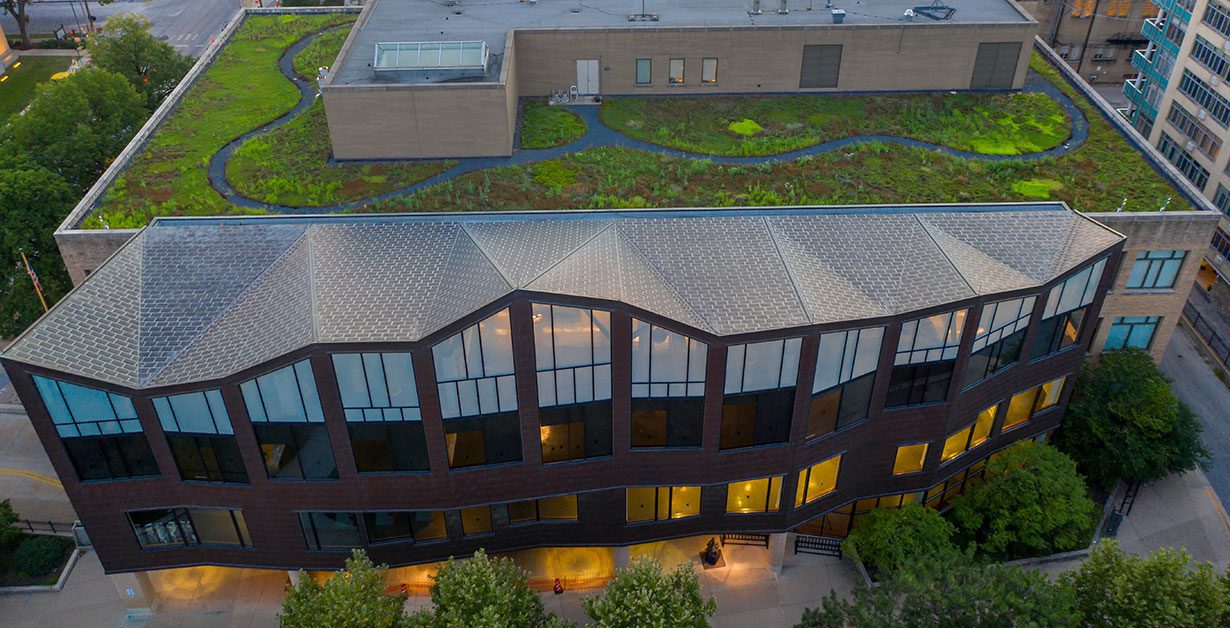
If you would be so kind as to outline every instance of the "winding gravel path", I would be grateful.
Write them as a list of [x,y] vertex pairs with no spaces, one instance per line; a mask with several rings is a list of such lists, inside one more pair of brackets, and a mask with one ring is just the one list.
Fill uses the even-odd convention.
[[516,149],[511,157],[460,158],[452,168],[414,184],[362,200],[315,207],[294,207],[265,203],[245,196],[234,188],[226,178],[226,166],[239,146],[250,139],[277,129],[305,112],[317,98],[315,84],[296,77],[293,66],[295,56],[322,35],[341,27],[325,30],[303,39],[287,49],[278,62],[282,73],[298,87],[301,93],[300,100],[292,110],[260,128],[239,137],[214,154],[209,163],[208,177],[213,188],[233,205],[275,213],[296,214],[327,214],[356,210],[375,202],[403,196],[465,174],[485,169],[528,164],[557,158],[589,149],[605,147],[623,147],[680,158],[708,160],[715,164],[734,165],[750,165],[786,162],[868,143],[889,143],[928,150],[963,159],[989,161],[1027,161],[1064,156],[1083,145],[1088,136],[1088,121],[1066,94],[1032,70],[1028,72],[1022,92],[1045,94],[1060,104],[1072,122],[1071,134],[1064,143],[1049,150],[1021,155],[991,155],[965,151],[914,139],[883,135],[859,135],[826,142],[789,152],[766,156],[723,156],[694,153],[673,149],[631,138],[607,126],[599,119],[597,106],[589,105],[568,106],[588,125],[586,134],[574,142],[562,146],[538,150]]

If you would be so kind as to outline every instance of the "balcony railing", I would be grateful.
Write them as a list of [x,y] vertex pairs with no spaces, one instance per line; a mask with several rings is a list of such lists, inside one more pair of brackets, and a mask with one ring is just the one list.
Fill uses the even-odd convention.
[[1145,54],[1145,50],[1135,50],[1132,55],[1130,63],[1132,67],[1142,72],[1146,72],[1148,67],[1151,65]]

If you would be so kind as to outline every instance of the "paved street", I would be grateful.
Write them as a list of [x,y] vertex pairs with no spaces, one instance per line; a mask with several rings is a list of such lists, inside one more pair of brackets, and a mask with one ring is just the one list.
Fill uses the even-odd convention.
[[[101,23],[109,15],[131,12],[144,14],[153,24],[151,32],[185,54],[197,56],[208,46],[211,37],[220,30],[240,6],[240,0],[117,0],[113,3],[103,6],[91,1],[89,10]],[[31,33],[48,33],[63,25],[67,31],[85,23],[81,4],[60,0],[36,2],[28,8]],[[0,21],[8,35],[15,36],[18,31],[12,18],[5,13]]]
[[1213,453],[1213,461],[1206,474],[1213,488],[1223,503],[1230,503],[1230,390],[1215,374],[1213,369],[1197,350],[1190,332],[1181,324],[1179,330],[1174,336],[1161,363],[1162,372],[1174,382],[1174,389],[1178,397],[1189,405],[1198,416],[1205,429],[1202,435],[1206,448]]

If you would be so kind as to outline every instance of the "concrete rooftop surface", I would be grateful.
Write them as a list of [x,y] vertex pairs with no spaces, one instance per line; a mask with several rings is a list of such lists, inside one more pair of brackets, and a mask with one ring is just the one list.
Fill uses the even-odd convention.
[[[749,15],[753,0],[644,0],[644,13],[657,15],[657,21],[630,21],[629,15],[642,13],[642,0],[540,0],[535,4],[519,0],[374,0],[367,18],[358,25],[358,31],[333,80],[333,85],[397,82],[390,76],[377,77],[371,67],[377,42],[485,41],[491,50],[493,62],[485,80],[496,80],[508,32],[514,29],[616,28],[763,27],[835,26],[825,0],[788,0],[789,14],[779,14],[780,0],[762,0],[760,15]],[[906,10],[931,4],[930,0],[832,0],[832,8],[846,10],[843,26],[930,26],[947,24],[1029,23],[1033,20],[1007,0],[945,0],[944,4],[956,10],[948,20],[937,21],[920,14],[910,19],[904,16]]]

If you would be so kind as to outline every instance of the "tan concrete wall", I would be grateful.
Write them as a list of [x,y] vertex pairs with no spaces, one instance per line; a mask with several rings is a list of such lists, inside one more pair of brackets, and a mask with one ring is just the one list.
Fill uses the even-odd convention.
[[93,230],[65,230],[57,231],[54,236],[63,260],[74,286],[84,281],[88,274],[100,266],[126,242],[138,232],[138,230],[113,230],[95,229]]
[[[1092,351],[1095,355],[1101,352],[1113,318],[1125,316],[1160,316],[1161,320],[1151,347],[1151,352],[1155,360],[1160,360],[1172,336],[1199,269],[1201,256],[1207,248],[1217,224],[1218,215],[1211,212],[1176,212],[1172,213],[1155,213],[1087,214],[1093,219],[1123,234],[1127,237],[1119,270],[1112,289],[1107,296],[1101,311],[1102,320],[1092,346]],[[1188,251],[1188,255],[1177,279],[1174,290],[1126,290],[1126,282],[1137,254],[1143,250],[1175,249]]]
[[[838,88],[808,91],[968,90],[979,43],[1022,41],[1022,52],[1014,87],[1021,88],[1036,25],[921,25],[915,22],[907,26],[760,28],[600,29],[519,30],[515,33],[520,94],[527,96],[549,95],[553,90],[564,90],[576,82],[576,59],[599,59],[601,68],[601,92],[608,95],[755,92],[798,92],[803,45],[836,44],[844,45]],[[652,85],[635,86],[635,59],[652,58]],[[669,59],[685,58],[685,84],[672,86],[667,80]],[[718,58],[717,84],[700,84],[703,58]]]
[[[1124,44],[1112,43],[1107,40],[1119,36],[1127,36],[1144,39],[1140,32],[1146,8],[1153,6],[1150,0],[1133,0],[1125,17],[1109,14],[1112,2],[1103,0],[1094,15],[1087,17],[1072,17],[1072,2],[1027,0],[1017,3],[1039,22],[1039,35],[1061,54],[1066,54],[1068,66],[1079,70],[1085,80],[1097,75],[1096,83],[1119,84],[1137,73],[1130,63],[1133,50],[1145,48],[1146,44]],[[1114,54],[1114,61],[1096,60],[1093,56],[1100,54]]]

